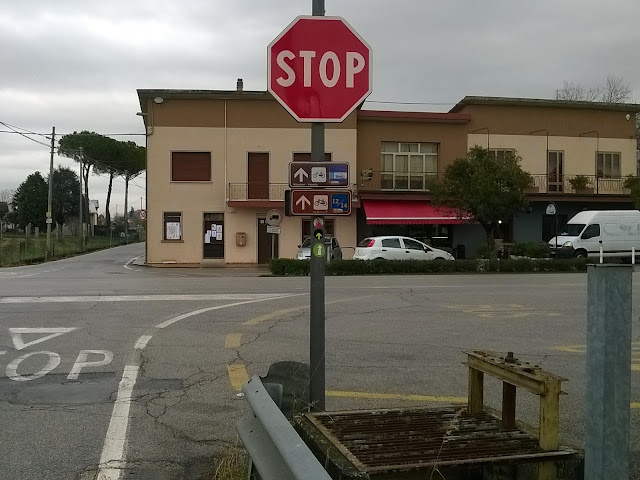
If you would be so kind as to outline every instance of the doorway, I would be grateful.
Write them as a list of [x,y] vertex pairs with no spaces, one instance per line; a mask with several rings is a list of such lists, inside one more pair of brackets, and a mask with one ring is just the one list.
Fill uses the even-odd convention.
[[279,258],[279,234],[271,234],[267,232],[267,227],[266,218],[258,218],[258,264],[267,264],[271,258]]

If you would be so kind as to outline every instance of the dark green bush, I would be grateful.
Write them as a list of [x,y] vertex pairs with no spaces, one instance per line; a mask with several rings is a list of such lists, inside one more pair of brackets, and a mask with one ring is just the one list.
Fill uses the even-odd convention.
[[548,258],[550,255],[550,250],[549,245],[545,242],[525,242],[521,243],[516,243],[513,247],[511,254],[517,256],[521,256],[533,258]]
[[[396,261],[380,260],[363,261],[357,260],[347,260],[332,262],[326,266],[325,274],[331,276],[364,275],[419,274],[459,273],[480,272],[501,272],[505,273],[520,272],[585,272],[587,263],[595,263],[593,259],[578,259],[558,260],[522,258],[524,259],[494,260],[484,260],[427,261],[401,260]],[[271,274],[278,276],[304,276],[309,274],[310,262],[291,259],[277,259],[269,261]]]

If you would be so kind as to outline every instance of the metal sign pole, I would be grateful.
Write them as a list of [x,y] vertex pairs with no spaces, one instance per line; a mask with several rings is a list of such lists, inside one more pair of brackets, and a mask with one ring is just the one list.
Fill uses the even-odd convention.
[[[312,408],[322,412],[325,408],[325,276],[324,233],[324,225],[321,229],[323,233],[319,239],[314,234],[315,229],[312,220],[310,226],[311,247],[310,268],[310,399]],[[324,123],[311,123],[311,159],[315,162],[324,161],[325,151],[325,140]],[[312,0],[312,16],[324,16],[324,0]]]

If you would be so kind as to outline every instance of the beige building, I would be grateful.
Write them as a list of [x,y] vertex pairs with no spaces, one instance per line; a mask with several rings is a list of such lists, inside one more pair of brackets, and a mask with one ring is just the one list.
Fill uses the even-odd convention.
[[[624,176],[636,173],[635,113],[640,110],[638,105],[485,97],[466,97],[447,113],[370,111],[357,109],[342,124],[326,123],[326,160],[348,162],[354,201],[352,216],[326,217],[327,231],[339,240],[344,258],[350,258],[358,241],[369,235],[400,234],[420,239],[435,246],[448,248],[460,257],[473,255],[484,234],[480,227],[430,204],[429,183],[474,145],[486,146],[498,156],[509,149],[522,157],[522,167],[534,176],[534,184],[528,193],[531,205],[530,211],[504,221],[501,233],[504,242],[543,241],[555,234],[553,221],[543,213],[550,200],[557,203],[561,224],[582,209],[632,208],[628,193],[623,188]],[[152,265],[190,265],[195,266],[266,263],[271,256],[294,258],[303,237],[309,234],[310,217],[284,217],[279,234],[267,233],[266,214],[274,209],[284,213],[284,198],[288,185],[288,164],[295,160],[310,160],[311,124],[296,122],[268,92],[243,91],[240,80],[236,91],[138,90],[147,136],[147,264]],[[577,176],[584,176],[587,186],[576,191],[571,181]]]

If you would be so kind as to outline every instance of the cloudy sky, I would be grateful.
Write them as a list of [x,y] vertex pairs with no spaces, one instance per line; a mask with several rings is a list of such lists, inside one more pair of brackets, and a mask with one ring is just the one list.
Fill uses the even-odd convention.
[[[246,90],[266,90],[266,46],[296,15],[311,14],[311,0],[112,0],[105,2],[82,0],[31,0],[22,2],[3,0],[0,10],[0,121],[26,132],[50,134],[53,125],[60,134],[88,129],[105,135],[143,133],[136,88],[235,89],[236,78],[243,78]],[[640,28],[640,0],[538,0],[531,2],[512,0],[325,0],[327,15],[343,16],[367,40],[374,50],[373,92],[364,108],[381,110],[410,109],[445,112],[466,95],[507,96],[552,98],[565,81],[579,82],[588,89],[604,82],[607,75],[617,75],[630,84],[635,102],[640,101]],[[48,172],[49,148],[32,140],[47,144],[51,141],[40,135],[21,136],[0,124],[0,191],[16,188],[33,171]],[[98,199],[103,208],[106,196],[106,177],[90,177],[90,197]],[[144,193],[144,175],[130,188],[130,202],[138,209]],[[115,182],[112,212],[124,206],[124,182]],[[121,140],[133,140],[144,145],[144,136],[116,136]],[[54,165],[76,165],[56,155]]]

